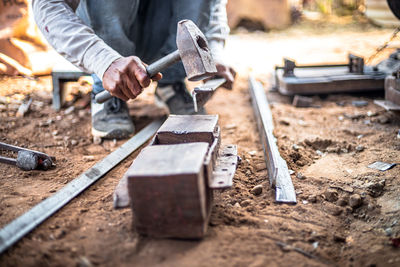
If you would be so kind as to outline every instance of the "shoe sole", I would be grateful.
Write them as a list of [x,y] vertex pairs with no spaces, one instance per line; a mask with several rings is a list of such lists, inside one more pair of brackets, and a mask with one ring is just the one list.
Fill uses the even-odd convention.
[[117,129],[113,130],[109,132],[105,132],[99,131],[93,128],[92,129],[92,136],[97,138],[108,139],[123,139],[128,137],[131,133],[128,132],[128,131]]

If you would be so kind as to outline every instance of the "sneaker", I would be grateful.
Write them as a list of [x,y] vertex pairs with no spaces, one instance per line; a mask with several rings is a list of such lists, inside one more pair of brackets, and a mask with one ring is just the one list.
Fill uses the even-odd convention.
[[204,108],[202,108],[196,113],[194,108],[193,99],[191,95],[188,91],[184,82],[178,82],[168,85],[161,85],[159,84],[156,90],[155,95],[156,104],[161,107],[167,107],[170,114],[182,115],[201,114],[205,114]]
[[126,103],[122,100],[118,98],[114,97],[105,102],[106,103],[98,104],[94,99],[94,94],[92,94],[91,108],[92,118],[92,133],[93,137],[97,138],[116,139],[121,139],[126,138],[130,135],[134,133],[135,129],[134,125],[129,115],[129,111]]

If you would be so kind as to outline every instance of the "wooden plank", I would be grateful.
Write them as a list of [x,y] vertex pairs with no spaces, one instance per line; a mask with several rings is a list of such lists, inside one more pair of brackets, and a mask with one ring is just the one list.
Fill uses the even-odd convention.
[[208,143],[196,143],[169,145],[156,145],[146,147],[134,161],[127,173],[128,181],[128,189],[135,218],[135,225],[138,232],[142,234],[155,237],[200,238],[204,236],[208,223],[207,206],[209,198],[204,175],[204,162],[208,149]]
[[251,76],[249,79],[249,89],[252,101],[254,113],[256,118],[257,123],[266,161],[270,183],[276,190],[276,202],[296,203],[296,196],[293,184],[286,163],[282,157],[281,157],[272,132],[273,126],[272,116],[271,113],[264,89],[261,83],[255,81]]
[[161,144],[177,144],[181,143],[202,142],[206,142],[212,145],[214,138],[214,133],[216,130],[218,119],[218,115],[170,115],[169,117],[159,130],[156,137],[156,143]]

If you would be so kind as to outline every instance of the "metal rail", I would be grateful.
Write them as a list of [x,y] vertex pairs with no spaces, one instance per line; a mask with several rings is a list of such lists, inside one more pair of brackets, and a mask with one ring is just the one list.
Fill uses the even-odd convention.
[[276,192],[276,202],[292,203],[296,203],[296,195],[286,162],[280,155],[273,134],[273,124],[272,115],[264,89],[261,83],[255,81],[254,77],[249,77],[249,89],[252,101],[253,108],[257,123],[262,145],[263,145],[264,153],[268,171],[268,174],[271,186],[275,186]]
[[73,180],[53,195],[41,202],[25,213],[10,223],[0,230],[0,254],[2,253],[52,215],[102,177],[141,146],[152,137],[163,123],[165,118],[154,121],[139,132],[115,151],[110,154],[78,177]]

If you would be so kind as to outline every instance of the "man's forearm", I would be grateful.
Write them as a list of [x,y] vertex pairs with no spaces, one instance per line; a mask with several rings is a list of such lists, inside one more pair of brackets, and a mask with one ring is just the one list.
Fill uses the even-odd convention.
[[94,32],[94,31],[83,23],[74,12],[79,4],[79,0],[33,0],[32,4],[35,19],[38,26],[48,41],[55,49],[59,53],[72,63],[81,69],[87,72],[97,74],[101,80],[104,73],[113,61],[122,56],[106,44]]
[[223,62],[224,60],[222,55],[223,53],[223,48],[225,44],[225,41],[229,34],[230,30],[228,24],[226,9],[227,0],[211,0],[212,2],[210,13],[210,17],[209,24],[205,32],[206,37],[209,41],[210,48],[213,56],[216,61]]

